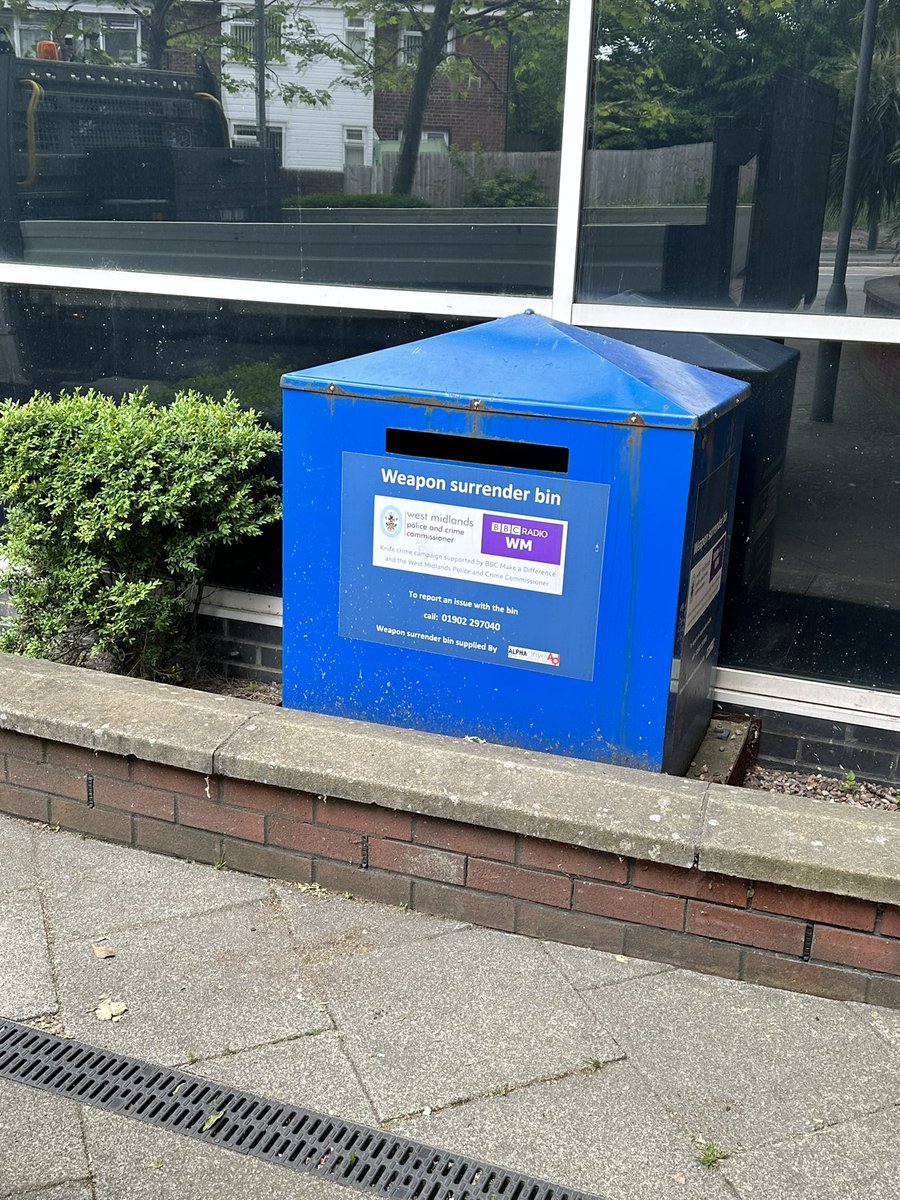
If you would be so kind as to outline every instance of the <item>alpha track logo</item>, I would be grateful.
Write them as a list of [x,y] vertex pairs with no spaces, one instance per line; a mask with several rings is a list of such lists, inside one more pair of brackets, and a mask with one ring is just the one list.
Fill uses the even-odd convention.
[[507,658],[547,666],[556,667],[560,666],[560,654],[556,652],[509,645],[507,652]]

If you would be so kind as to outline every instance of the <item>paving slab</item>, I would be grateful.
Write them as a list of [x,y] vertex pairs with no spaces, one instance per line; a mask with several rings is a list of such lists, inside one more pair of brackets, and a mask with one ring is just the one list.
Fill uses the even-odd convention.
[[476,1096],[504,1087],[578,1069],[588,1057],[610,1062],[621,1055],[617,1045],[562,976],[551,971],[540,944],[522,938],[479,929],[420,941],[315,968],[347,1050],[355,1064],[382,1120]]
[[267,880],[135,850],[83,839],[76,834],[39,830],[35,843],[39,878],[55,940],[112,938],[121,931],[265,897],[269,892]]
[[615,1062],[598,1071],[517,1090],[504,1097],[490,1097],[402,1123],[403,1132],[422,1141],[461,1152],[613,1200],[724,1200],[734,1200],[718,1176],[698,1166],[694,1141],[672,1120],[628,1062]]
[[341,1186],[210,1145],[99,1110],[86,1108],[84,1114],[86,1139],[94,1173],[96,1200],[265,1200],[349,1200],[354,1194]]
[[[305,971],[293,955],[293,940],[283,918],[269,901],[254,901],[242,906],[142,927],[116,936],[116,957],[100,960],[92,954],[90,939],[57,946],[55,952],[65,1029],[80,1039],[125,1053],[169,1064],[184,1061],[189,1052],[202,1057],[261,1044],[323,1027],[323,1010]],[[118,1023],[97,1021],[94,1012],[100,994],[124,1000],[130,1008]]]
[[375,949],[446,935],[470,927],[465,923],[368,901],[348,898],[307,885],[274,884],[273,888],[296,940],[301,960],[308,963],[322,962],[370,952]]
[[8,1193],[15,1200],[94,1200],[93,1184],[91,1180],[72,1181],[36,1190],[29,1188],[25,1190]]
[[52,1012],[58,1007],[45,935],[39,892],[33,888],[6,894],[0,902],[0,1014],[19,1021]]
[[889,1043],[900,1052],[900,1011],[871,1005],[855,1003],[849,1004],[857,1013],[861,1021]]
[[710,1139],[727,1150],[761,1146],[900,1101],[900,1056],[870,1031],[854,1008],[840,1003],[677,970],[581,994],[628,1053],[629,1060],[690,1133]]
[[895,1108],[858,1120],[848,1122],[780,1144],[742,1154],[721,1164],[720,1170],[735,1188],[741,1200],[894,1200],[898,1195],[898,1163],[900,1159],[900,1131]]
[[2,866],[0,873],[0,894],[36,885],[36,864],[34,848],[35,830],[22,822],[0,816],[0,862]]
[[17,1083],[0,1081],[0,1196],[6,1197],[26,1189],[34,1190],[89,1178],[90,1169],[83,1142],[77,1105]]
[[576,990],[580,991],[617,984],[628,980],[669,971],[674,969],[667,965],[591,949],[550,942],[544,942],[544,949],[550,959],[562,972]]
[[185,1069],[210,1079],[287,1103],[298,1105],[367,1125],[374,1124],[377,1116],[343,1048],[338,1033],[329,1031],[196,1063]]

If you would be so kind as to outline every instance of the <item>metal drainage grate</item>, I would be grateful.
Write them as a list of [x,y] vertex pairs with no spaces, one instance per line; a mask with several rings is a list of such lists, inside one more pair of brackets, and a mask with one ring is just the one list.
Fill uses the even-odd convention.
[[603,1200],[570,1189],[389,1133],[217,1084],[199,1077],[100,1049],[0,1018],[0,1078],[93,1106],[373,1195],[398,1200]]

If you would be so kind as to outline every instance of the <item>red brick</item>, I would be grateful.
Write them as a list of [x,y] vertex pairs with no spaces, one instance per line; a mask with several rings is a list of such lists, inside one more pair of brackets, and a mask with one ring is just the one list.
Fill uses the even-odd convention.
[[0,782],[0,811],[10,815],[32,820],[49,822],[49,798],[45,793],[23,790],[17,787],[6,784]]
[[680,898],[639,891],[635,889],[593,882],[577,882],[575,886],[574,908],[612,919],[650,925],[662,928],[682,930],[684,923],[685,901]]
[[132,763],[132,779],[136,783],[147,787],[215,800],[217,796],[217,777],[138,759]]
[[416,818],[415,842],[482,858],[513,862],[515,857],[516,839],[514,834],[449,820],[420,816]]
[[599,917],[569,910],[547,908],[541,905],[523,903],[519,905],[516,932],[522,935],[593,948],[612,953],[623,953],[625,930],[624,926]]
[[884,935],[890,937],[900,937],[900,909],[894,908],[886,908],[883,913],[880,928],[880,932]]
[[134,819],[135,835],[135,844],[143,849],[197,862],[214,863],[222,858],[221,838],[216,834],[166,822],[161,822],[137,815]]
[[37,762],[44,761],[44,745],[42,739],[8,730],[0,730],[0,754],[7,754]]
[[625,935],[625,954],[630,957],[661,962],[706,973],[735,979],[740,977],[742,951],[737,947],[677,932],[636,925],[627,927]]
[[127,843],[131,843],[132,831],[131,818],[130,814],[112,809],[98,807],[90,808],[84,803],[77,803],[67,799],[51,797],[50,806],[50,816],[51,822],[59,825],[63,828],[87,833],[101,839]]
[[894,975],[900,975],[900,942],[867,934],[819,926],[814,933],[811,957],[816,960],[844,964],[848,966]]
[[568,877],[495,862],[471,858],[468,863],[467,886],[501,895],[511,896],[561,908],[570,908],[573,883]]
[[47,760],[58,767],[84,775],[88,774],[126,780],[129,776],[129,763],[126,758],[102,752],[97,752],[87,748],[52,742],[47,743]]
[[744,908],[747,904],[748,886],[746,882],[732,877],[648,861],[636,860],[633,867],[631,882],[635,887]]
[[386,840],[374,839],[369,841],[369,862],[371,866],[449,884],[463,885],[465,881],[465,856],[431,848]]
[[458,888],[431,882],[417,881],[413,889],[413,906],[416,910],[470,923],[480,926],[513,932],[515,924],[515,902],[509,898],[478,893],[466,888]]
[[270,846],[265,846],[226,839],[223,844],[222,855],[228,868],[269,878],[285,880],[293,882],[310,882],[312,878],[312,859]]
[[886,976],[869,977],[869,985],[866,998],[868,1003],[885,1007],[900,1009],[900,980]]
[[522,838],[518,861],[518,865],[624,884],[627,879],[627,861],[621,857],[600,851],[540,839]]
[[222,782],[222,800],[226,804],[257,810],[265,813],[293,818],[295,821],[313,822],[313,797],[308,793],[246,781],[224,778]]
[[327,798],[316,802],[315,813],[316,822],[333,827],[357,831],[376,836],[408,841],[412,838],[412,817],[409,813],[398,812],[373,805]]
[[265,818],[263,814],[207,801],[184,797],[178,797],[178,822],[183,825],[204,829],[232,836],[247,841],[263,842],[265,838]]
[[94,794],[95,802],[105,806],[156,818],[171,821],[175,819],[175,799],[172,794],[105,777],[96,777],[94,783]]
[[347,893],[391,905],[408,906],[411,898],[411,883],[408,878],[381,871],[343,865],[339,863],[316,860],[313,865],[315,881],[323,888],[340,893]]
[[11,757],[7,761],[8,781],[20,786],[55,795],[63,796],[86,802],[86,785],[84,776],[48,763],[39,763]]
[[359,865],[361,861],[361,837],[355,834],[293,820],[279,816],[271,816],[269,822],[268,843],[313,855]]
[[855,972],[811,963],[779,958],[772,955],[749,951],[745,956],[743,979],[747,982],[807,994],[842,1000],[865,1001],[868,976]]
[[875,926],[876,908],[874,903],[858,899],[766,883],[757,883],[752,899],[752,909],[760,911],[796,917],[804,920],[872,932]]
[[759,914],[689,900],[686,932],[787,954],[802,955],[804,945],[805,926],[800,922],[779,917]]

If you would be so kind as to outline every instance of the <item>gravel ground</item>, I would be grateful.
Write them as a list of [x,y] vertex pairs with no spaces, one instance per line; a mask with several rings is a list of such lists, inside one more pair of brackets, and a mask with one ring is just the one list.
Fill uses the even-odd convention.
[[887,785],[864,781],[856,777],[852,771],[838,777],[814,773],[785,771],[756,765],[749,772],[744,786],[773,793],[806,796],[810,798],[859,807],[900,812],[900,785]]

